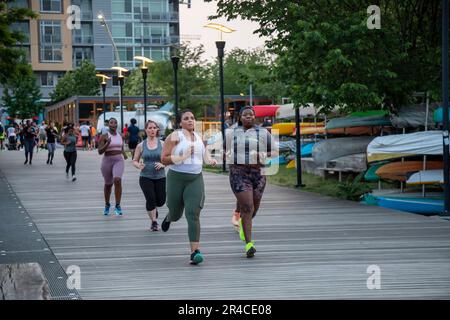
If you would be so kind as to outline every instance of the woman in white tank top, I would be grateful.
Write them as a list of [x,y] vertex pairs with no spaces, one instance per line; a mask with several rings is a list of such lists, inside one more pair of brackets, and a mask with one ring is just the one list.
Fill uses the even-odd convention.
[[194,132],[195,124],[195,118],[193,114],[190,110],[185,110],[180,113],[180,119],[176,119],[180,123],[181,129],[175,131],[167,137],[164,143],[161,160],[163,164],[169,166],[166,180],[167,186],[167,198],[166,202],[169,209],[169,213],[162,223],[161,227],[164,232],[168,231],[171,222],[177,221],[181,218],[184,210],[188,225],[188,230],[191,252],[191,264],[198,264],[203,261],[203,257],[199,250],[200,228],[200,212],[203,207],[205,196],[202,168],[203,162],[215,166],[218,162],[211,158],[207,152],[200,136]]

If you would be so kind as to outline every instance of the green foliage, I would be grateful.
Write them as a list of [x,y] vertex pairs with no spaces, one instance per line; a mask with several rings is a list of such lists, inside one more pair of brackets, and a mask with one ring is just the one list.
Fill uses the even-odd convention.
[[[277,75],[274,73],[275,63],[272,57],[263,49],[246,50],[240,49],[234,49],[225,55],[224,68],[224,90],[225,94],[235,95],[240,93],[249,94],[249,85],[252,84],[253,95],[259,95],[271,98],[276,101],[286,94],[286,89],[284,84],[277,79]],[[211,66],[211,72],[214,77],[214,85],[218,93],[219,76],[218,67],[216,63]]]
[[83,60],[80,67],[72,71],[68,71],[63,77],[59,79],[54,91],[50,95],[53,103],[63,100],[72,96],[80,95],[81,96],[97,96],[100,92],[100,81],[98,77],[96,77],[95,65],[89,60]]
[[41,101],[40,103],[41,95],[40,90],[35,76],[31,70],[31,66],[27,65],[29,70],[20,77],[12,78],[4,88],[3,97],[3,102],[8,111],[9,115],[15,118],[17,117],[23,119],[30,118],[39,114],[43,107]]
[[365,172],[361,172],[355,179],[348,178],[345,182],[339,183],[338,188],[337,197],[343,199],[349,200],[356,201],[360,200],[362,196],[366,193],[371,191],[370,185],[362,182]]
[[24,39],[24,35],[17,32],[11,31],[10,26],[12,23],[29,18],[36,18],[37,16],[32,10],[25,8],[14,8],[8,7],[8,3],[12,3],[12,0],[0,1],[0,84],[5,85],[11,79],[27,73],[28,63],[22,60],[25,55],[23,51],[13,46],[23,41]]
[[276,71],[279,77],[285,80],[289,88],[290,94],[297,106],[313,103],[327,112],[338,105],[352,112],[384,107],[395,108],[409,102],[412,91],[430,91],[438,100],[440,91],[440,39],[441,1],[416,0],[408,1],[398,1],[380,0],[375,2],[381,9],[381,29],[367,29],[367,2],[352,0],[327,0],[305,1],[279,0],[253,1],[249,0],[217,0],[218,15],[231,19],[238,17],[258,22],[260,27],[255,33],[269,38],[267,45],[271,52],[277,55]]

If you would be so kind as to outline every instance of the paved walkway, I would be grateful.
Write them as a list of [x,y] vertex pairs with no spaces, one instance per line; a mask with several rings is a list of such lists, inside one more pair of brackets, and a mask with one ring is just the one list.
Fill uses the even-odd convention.
[[[202,216],[201,248],[206,260],[201,266],[190,266],[186,222],[184,218],[171,226],[168,233],[148,231],[150,225],[144,209],[144,198],[138,184],[138,173],[128,159],[124,178],[123,217],[103,217],[103,183],[99,168],[101,159],[96,152],[79,151],[77,163],[77,181],[73,183],[65,179],[63,154],[58,148],[53,167],[45,164],[46,152],[38,152],[32,166],[23,166],[23,152],[0,151],[0,169],[63,268],[76,264],[81,270],[81,288],[78,292],[83,299],[369,299],[450,298],[450,222],[436,217],[426,217],[348,202],[287,188],[268,186],[258,215],[254,224],[254,235],[257,252],[255,259],[245,259],[243,245],[229,223],[235,202],[226,176],[205,173],[207,196]],[[371,290],[367,288],[368,266],[380,267],[381,290]],[[160,222],[167,212],[165,207],[160,210]],[[0,241],[0,251],[8,252],[8,248]],[[9,231],[0,227],[1,233]]]

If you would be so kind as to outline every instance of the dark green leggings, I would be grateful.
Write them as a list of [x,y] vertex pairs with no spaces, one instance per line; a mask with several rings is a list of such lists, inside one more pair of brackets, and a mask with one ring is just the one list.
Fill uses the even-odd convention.
[[171,221],[177,221],[182,217],[184,209],[188,225],[189,242],[199,242],[200,234],[200,212],[203,207],[205,197],[204,184],[202,173],[198,174],[181,173],[171,170],[169,170],[167,174],[166,183],[166,191],[167,197],[166,204],[169,209],[168,220]]

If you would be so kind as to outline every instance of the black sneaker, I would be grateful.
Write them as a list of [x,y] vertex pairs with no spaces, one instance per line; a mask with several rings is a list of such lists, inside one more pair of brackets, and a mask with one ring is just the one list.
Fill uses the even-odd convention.
[[161,228],[163,232],[167,232],[169,230],[170,224],[171,222],[167,219],[168,217],[166,216],[161,225]]
[[50,164],[48,163],[51,161],[47,160],[46,164]]
[[24,163],[25,166],[28,162],[28,158]]
[[159,226],[157,222],[158,221],[153,221],[151,227],[151,231],[159,231]]
[[198,249],[193,252],[192,253],[190,257],[191,262],[189,262],[193,265],[196,265],[202,262],[203,262],[204,259],[203,256],[199,250]]

